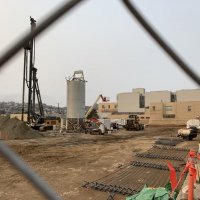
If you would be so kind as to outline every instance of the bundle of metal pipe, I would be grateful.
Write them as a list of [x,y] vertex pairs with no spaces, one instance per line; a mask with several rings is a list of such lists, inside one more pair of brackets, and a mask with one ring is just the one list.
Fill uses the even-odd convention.
[[106,192],[110,192],[115,194],[130,195],[134,194],[138,192],[146,185],[153,187],[164,187],[169,181],[169,171],[166,162],[168,160],[173,164],[178,176],[183,169],[188,152],[187,149],[176,148],[174,147],[154,146],[146,152],[141,154],[137,154],[134,160],[127,165],[120,169],[106,176],[94,181],[90,182],[86,182],[82,187],[90,188],[101,191]]

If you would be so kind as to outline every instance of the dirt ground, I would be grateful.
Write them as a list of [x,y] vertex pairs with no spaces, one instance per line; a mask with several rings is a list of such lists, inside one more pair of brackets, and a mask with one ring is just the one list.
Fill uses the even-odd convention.
[[[106,200],[108,196],[108,193],[98,192],[91,189],[86,189],[80,186],[86,181],[94,181],[118,169],[119,166],[126,164],[133,159],[133,157],[136,153],[144,151],[148,149],[153,145],[156,138],[170,136],[176,136],[178,127],[148,127],[143,131],[129,131],[121,130],[105,136],[99,135],[77,134],[57,135],[51,134],[42,138],[19,140],[15,140],[5,141],[8,145],[14,149],[27,164],[46,180],[51,187],[59,194],[62,199],[79,200],[77,199],[86,200]],[[26,179],[8,163],[4,158],[0,158],[0,199],[9,200],[21,200],[44,199],[44,197],[32,186],[30,182]],[[178,146],[183,147],[187,146],[197,148],[198,139],[194,139],[194,141],[181,142]]]

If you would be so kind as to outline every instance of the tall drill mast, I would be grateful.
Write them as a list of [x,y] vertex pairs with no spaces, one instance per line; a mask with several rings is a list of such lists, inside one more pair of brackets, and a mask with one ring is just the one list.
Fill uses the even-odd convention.
[[[31,39],[28,44],[24,48],[24,62],[23,81],[23,85],[22,104],[22,122],[24,119],[24,107],[25,89],[25,85],[27,86],[28,90],[28,111],[27,121],[30,125],[33,121],[37,123],[38,123],[38,120],[39,116],[44,118],[44,114],[42,102],[39,88],[37,76],[37,70],[34,65],[35,65],[35,38]],[[33,31],[36,26],[36,21],[33,19],[35,18],[30,17],[31,31]],[[35,100],[36,96],[37,96],[40,114],[36,114],[35,107]],[[29,71],[28,69],[29,66]]]

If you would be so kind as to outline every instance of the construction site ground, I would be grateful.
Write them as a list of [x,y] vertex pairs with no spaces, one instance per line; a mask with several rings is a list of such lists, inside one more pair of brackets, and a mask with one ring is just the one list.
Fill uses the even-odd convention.
[[[40,138],[20,140],[9,140],[5,141],[9,146],[13,148],[24,161],[46,181],[60,195],[62,199],[79,200],[77,199],[86,200],[106,200],[109,194],[105,192],[96,191],[92,189],[81,188],[84,181],[91,181],[96,180],[116,170],[120,167],[132,161],[135,154],[143,152],[150,148],[158,137],[167,137],[176,136],[177,130],[181,127],[166,127],[148,127],[143,131],[130,131],[122,130],[106,135],[98,135],[80,134],[74,133],[62,135],[58,133],[44,133],[45,136]],[[0,158],[0,199],[9,200],[20,200],[45,199],[31,184],[28,180],[10,165],[4,158]],[[184,141],[176,146],[179,147],[198,148],[199,136],[191,141]]]

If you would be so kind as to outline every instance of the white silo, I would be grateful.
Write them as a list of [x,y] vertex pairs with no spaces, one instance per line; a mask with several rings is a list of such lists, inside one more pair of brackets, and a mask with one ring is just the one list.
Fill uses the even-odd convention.
[[66,127],[67,125],[67,130],[74,131],[80,131],[83,127],[83,123],[85,116],[85,86],[86,80],[85,82],[83,71],[81,70],[74,72],[73,76],[68,79],[67,80],[67,117],[66,115],[67,120]]

